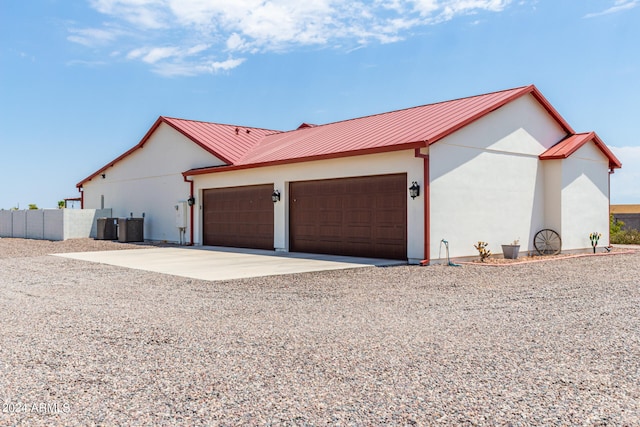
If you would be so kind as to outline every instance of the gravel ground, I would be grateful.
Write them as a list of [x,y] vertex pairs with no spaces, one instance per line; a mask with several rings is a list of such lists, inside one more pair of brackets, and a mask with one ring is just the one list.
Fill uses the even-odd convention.
[[580,258],[497,268],[469,265],[457,268],[442,266],[369,268],[217,282],[200,281],[44,255],[54,247],[66,252],[124,247],[115,243],[83,240],[54,243],[0,238],[0,425],[514,425],[640,425],[640,253]]

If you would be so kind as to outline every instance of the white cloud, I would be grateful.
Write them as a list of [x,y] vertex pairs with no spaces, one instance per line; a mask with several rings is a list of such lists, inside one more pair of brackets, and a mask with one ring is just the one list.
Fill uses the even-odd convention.
[[[128,51],[127,59],[144,61],[165,75],[189,75],[229,70],[224,66],[211,65],[232,62],[235,69],[241,62],[211,60],[212,52],[229,54],[285,51],[305,46],[336,47],[349,51],[371,43],[392,43],[404,39],[415,28],[481,12],[501,12],[514,0],[230,0],[90,0],[91,7],[109,19],[104,29],[71,30],[70,41],[90,46],[120,42],[120,34],[108,31],[110,27],[126,28],[130,36],[124,41],[129,47],[118,46],[118,50]],[[186,71],[191,64],[194,71]]]
[[143,61],[150,64],[154,64],[159,61],[168,58],[176,57],[177,56],[181,56],[181,49],[178,47],[159,47],[155,48],[151,48],[147,53],[142,56]]
[[91,0],[91,4],[94,9],[101,13],[117,17],[144,29],[153,29],[164,28],[168,25],[167,22],[168,17],[165,12],[165,0]]
[[71,29],[68,31],[72,34],[67,37],[67,40],[84,45],[89,47],[93,47],[102,45],[106,45],[116,40],[122,33],[120,30],[109,28],[105,29],[91,28],[86,28],[84,29]]
[[616,169],[614,174],[611,177],[611,203],[616,204],[640,204],[640,146],[612,147],[609,147],[622,163],[622,169]]
[[154,67],[153,71],[158,74],[168,77],[188,76],[192,76],[209,73],[216,73],[224,71],[228,71],[241,65],[245,60],[245,58],[238,58],[222,61],[208,61],[200,63],[179,63],[175,62],[171,63],[162,63]]
[[591,18],[598,17],[604,15],[615,13],[626,10],[632,9],[640,4],[640,0],[615,0],[614,5],[607,9],[603,11],[594,13],[589,13],[582,18]]

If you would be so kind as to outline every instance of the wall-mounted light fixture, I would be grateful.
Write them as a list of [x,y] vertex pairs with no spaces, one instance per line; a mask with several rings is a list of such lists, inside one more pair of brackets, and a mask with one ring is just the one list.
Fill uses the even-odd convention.
[[415,181],[413,181],[411,186],[409,188],[409,195],[410,195],[412,199],[414,199],[420,195],[420,188],[419,184]]
[[195,203],[195,199],[193,195],[191,195],[187,200],[187,202],[189,206],[193,206]]
[[101,174],[101,176],[104,180],[106,178],[106,174],[102,173],[104,174]]
[[280,201],[281,197],[279,190],[274,190],[271,196],[273,202],[275,203],[279,201]]

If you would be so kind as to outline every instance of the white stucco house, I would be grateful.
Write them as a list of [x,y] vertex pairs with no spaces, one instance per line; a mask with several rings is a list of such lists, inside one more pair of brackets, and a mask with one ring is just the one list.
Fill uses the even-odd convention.
[[483,239],[494,253],[501,253],[500,245],[519,239],[522,251],[534,250],[533,239],[538,231],[551,228],[561,236],[563,252],[590,248],[589,233],[602,232],[601,242],[608,242],[609,214],[609,174],[622,165],[595,133],[576,133],[533,85],[321,125],[304,124],[294,131],[281,131],[160,117],[137,145],[78,183],[83,208],[111,208],[115,217],[145,216],[145,238],[195,244],[403,259],[413,263],[445,257],[440,251],[442,238],[449,242],[451,257],[476,256],[473,244]]

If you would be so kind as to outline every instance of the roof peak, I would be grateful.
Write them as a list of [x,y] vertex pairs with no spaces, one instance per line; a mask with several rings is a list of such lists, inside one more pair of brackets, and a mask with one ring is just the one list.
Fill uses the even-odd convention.
[[390,114],[437,105],[440,104],[451,103],[480,97],[484,97],[506,92],[521,92],[525,93],[534,91],[536,89],[535,85],[531,84],[529,85],[483,93],[469,96],[445,100],[424,104],[376,113],[369,114],[361,116],[319,124],[309,124],[304,122],[295,129],[284,131],[282,133],[293,132],[307,128],[312,128],[332,125],[367,118]]
[[235,128],[252,129],[278,133],[283,131],[278,130],[260,127],[240,125],[238,124],[233,124],[216,122],[200,120],[187,119],[167,116],[162,115],[158,117],[160,120],[169,121],[177,121],[197,123],[229,127]]

